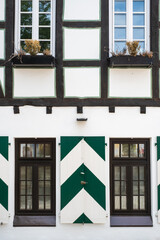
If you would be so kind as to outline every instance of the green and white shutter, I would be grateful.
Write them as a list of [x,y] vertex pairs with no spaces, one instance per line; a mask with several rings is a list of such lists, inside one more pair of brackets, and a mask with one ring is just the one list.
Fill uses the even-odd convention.
[[61,137],[61,223],[106,223],[106,199],[105,195],[106,175],[105,168],[106,170],[105,159],[105,137]]
[[9,177],[9,170],[8,153],[8,137],[0,137],[0,223],[7,223],[8,221],[9,216],[8,209],[8,195]]

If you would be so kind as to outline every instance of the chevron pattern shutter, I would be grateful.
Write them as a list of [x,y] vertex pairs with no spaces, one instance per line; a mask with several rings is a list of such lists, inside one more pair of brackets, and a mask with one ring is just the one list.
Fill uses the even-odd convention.
[[0,137],[0,223],[7,223],[8,221],[8,194],[9,176],[9,170],[8,153],[8,137]]
[[157,169],[158,173],[157,172],[158,179],[158,223],[160,223],[160,137],[157,137],[157,167],[158,171]]
[[[61,223],[105,223],[106,216],[105,181],[105,137],[61,137]],[[86,182],[85,186],[81,183]]]

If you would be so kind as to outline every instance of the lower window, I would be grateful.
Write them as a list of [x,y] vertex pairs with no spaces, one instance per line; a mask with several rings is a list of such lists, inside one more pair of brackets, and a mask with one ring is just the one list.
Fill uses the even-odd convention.
[[41,226],[50,225],[55,225],[55,167],[55,139],[16,139],[16,168],[15,177],[16,182],[15,203],[15,211],[16,215],[14,221],[14,226],[33,225]]
[[126,225],[144,225],[148,226],[152,225],[150,214],[150,156],[150,152],[149,139],[110,139],[111,153],[111,162],[110,166],[111,170],[110,174],[111,176],[111,217],[111,225],[115,226]]

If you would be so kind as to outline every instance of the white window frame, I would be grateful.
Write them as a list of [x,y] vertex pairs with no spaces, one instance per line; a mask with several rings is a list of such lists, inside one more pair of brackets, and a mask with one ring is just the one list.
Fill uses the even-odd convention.
[[[20,49],[20,35],[21,21],[20,23],[21,15],[21,8],[20,10],[21,3],[20,5],[21,0],[16,0],[15,3],[15,52]],[[33,9],[32,14],[33,14],[32,19],[32,39],[35,40],[39,40],[39,22],[38,18],[39,14],[39,0],[32,0],[33,3],[32,4]],[[55,38],[56,20],[56,0],[51,0],[51,26],[50,24],[51,30],[50,40],[51,44],[50,47],[50,51],[53,56],[55,56]]]
[[[126,41],[133,41],[133,0],[126,0]],[[111,56],[111,52],[114,52],[114,4],[115,0],[109,0],[109,50],[110,48],[109,53]],[[145,26],[144,24],[145,30],[145,51],[150,51],[150,0],[144,0],[145,4]]]

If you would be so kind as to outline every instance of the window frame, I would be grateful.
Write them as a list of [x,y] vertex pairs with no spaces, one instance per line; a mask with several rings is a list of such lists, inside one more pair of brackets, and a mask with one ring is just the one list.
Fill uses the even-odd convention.
[[[133,14],[134,14],[132,10],[133,2],[133,0],[126,0],[126,41],[133,41]],[[109,0],[109,54],[111,57],[111,53],[114,52],[115,52],[114,45],[114,40],[115,42],[114,35],[114,12],[115,14],[114,8],[114,4],[115,0]],[[145,26],[144,24],[145,32],[145,51],[150,51],[150,0],[144,0],[145,2],[145,13],[144,11],[145,17]],[[132,14],[132,18],[130,17]]]
[[[34,217],[38,216],[41,217],[50,216],[55,216],[56,214],[56,139],[54,138],[16,138],[15,141],[15,216],[23,216]],[[33,209],[31,210],[20,210],[20,205],[19,178],[20,166],[31,166],[36,169],[37,173],[38,171],[38,166],[42,166],[46,165],[51,166],[51,209],[49,210],[36,210],[33,203]],[[20,144],[24,144],[22,143],[34,143],[35,145],[41,143],[50,143],[51,145],[51,158],[45,158],[47,159],[41,158],[24,158],[24,159],[20,157]],[[34,186],[34,182],[38,183],[38,174],[37,176],[33,176],[32,182]],[[36,200],[38,200],[38,191],[34,192],[35,189],[33,187],[32,194],[34,191],[33,198],[34,200],[34,195],[36,196]],[[38,207],[38,202],[36,204]],[[33,169],[34,173],[36,172]]]
[[[21,21],[21,7],[20,9],[21,4],[21,0],[16,0],[15,3],[15,38],[14,36],[15,42],[15,48],[14,50],[15,52],[20,49],[20,43]],[[51,0],[51,19],[50,28],[51,30],[50,35],[50,39],[49,41],[51,42],[50,47],[50,51],[52,56],[55,56],[55,42],[56,36],[55,38],[56,24],[56,0]],[[32,31],[32,39],[35,40],[39,40],[38,36],[39,30],[39,23],[38,16],[40,12],[39,11],[38,7],[37,0],[32,0],[34,8],[32,11],[33,16],[32,17],[32,28],[34,25],[37,26],[32,29],[35,31]],[[42,53],[37,54],[40,55],[42,55]],[[36,28],[36,32],[35,30]],[[39,0],[38,1],[39,3]]]

